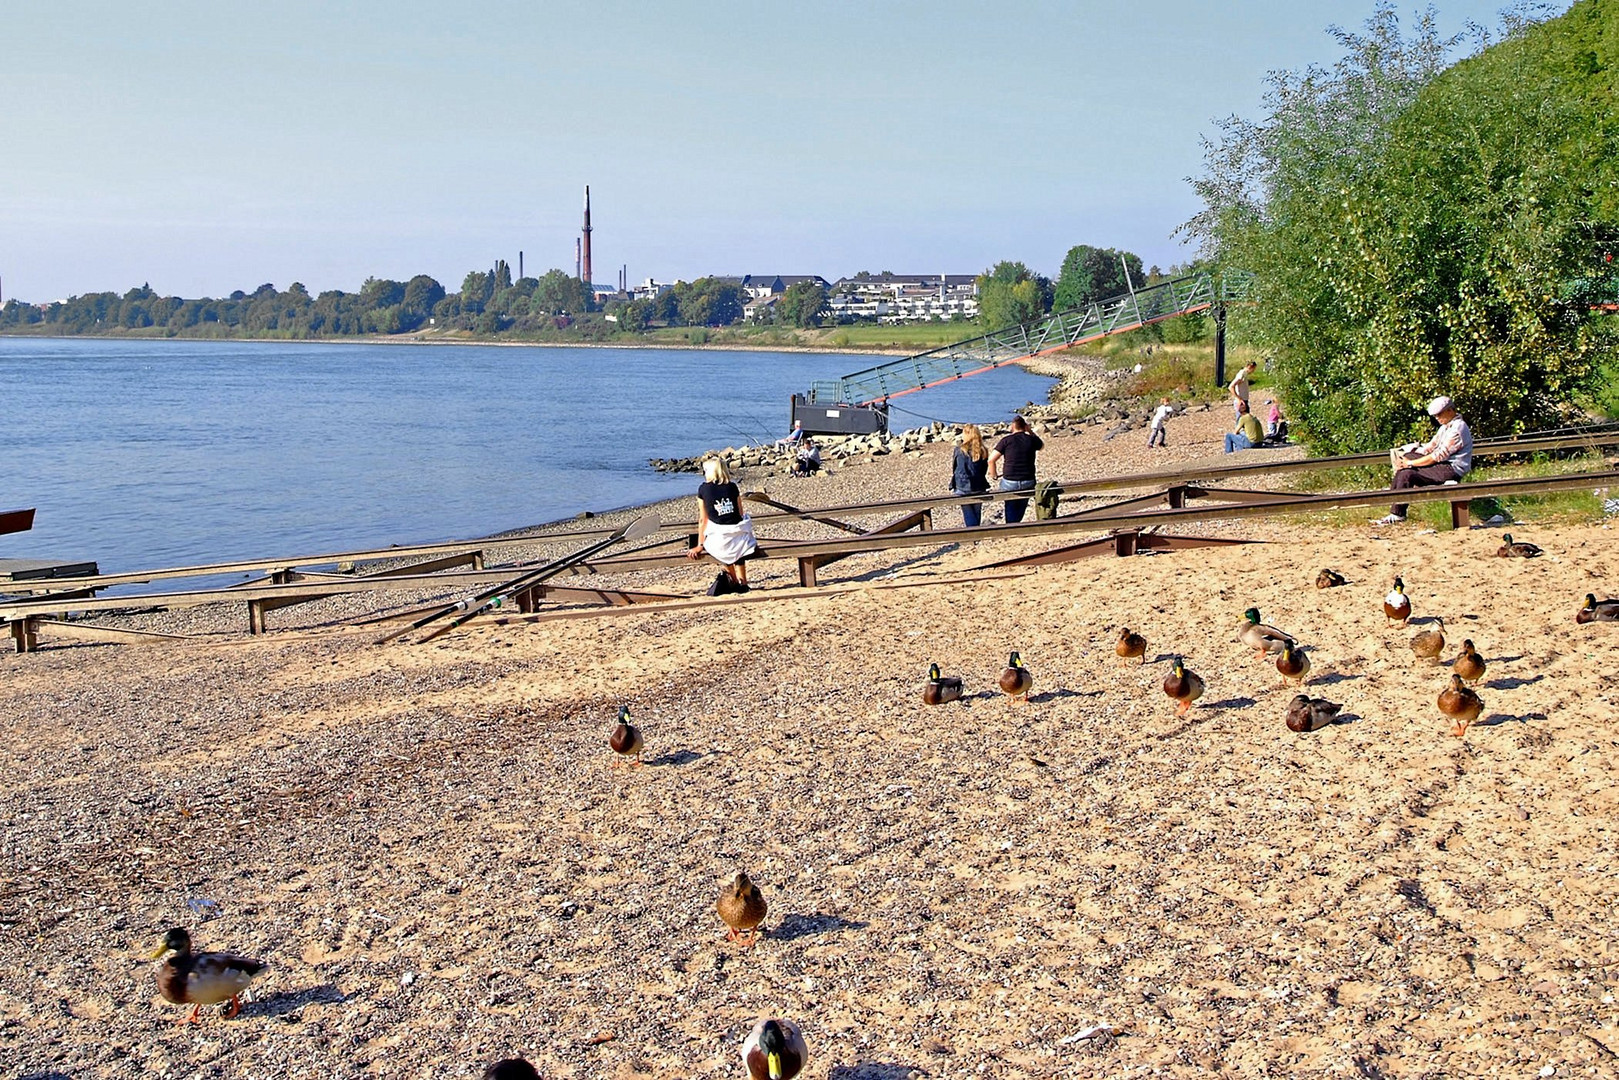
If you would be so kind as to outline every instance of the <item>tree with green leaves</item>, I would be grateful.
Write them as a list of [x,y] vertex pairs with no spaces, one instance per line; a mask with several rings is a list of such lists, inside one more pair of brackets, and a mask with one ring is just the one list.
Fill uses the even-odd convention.
[[1509,20],[1500,39],[1453,67],[1447,62],[1459,39],[1441,38],[1429,13],[1404,37],[1393,4],[1381,3],[1361,34],[1333,30],[1346,54],[1333,69],[1272,75],[1265,121],[1229,120],[1219,141],[1208,144],[1204,175],[1194,183],[1206,209],[1184,227],[1222,264],[1253,272],[1252,304],[1232,311],[1240,329],[1275,354],[1279,382],[1295,430],[1319,451],[1365,450],[1400,442],[1425,429],[1421,405],[1440,392],[1454,397],[1480,435],[1505,434],[1553,423],[1619,353],[1612,321],[1590,311],[1596,255],[1619,240],[1619,121],[1610,103],[1619,96],[1619,0],[1580,0],[1564,15],[1543,25]]
[[988,329],[998,329],[1038,319],[1050,308],[1050,281],[1033,272],[1021,262],[1002,261],[977,277],[980,322]]
[[1095,302],[1125,294],[1133,288],[1140,288],[1145,282],[1141,259],[1136,254],[1111,248],[1099,248],[1088,245],[1076,245],[1069,250],[1064,260],[1054,290],[1053,309],[1059,311],[1085,307]]
[[804,280],[789,285],[778,301],[780,317],[789,324],[799,329],[822,326],[828,303],[828,291],[814,280]]

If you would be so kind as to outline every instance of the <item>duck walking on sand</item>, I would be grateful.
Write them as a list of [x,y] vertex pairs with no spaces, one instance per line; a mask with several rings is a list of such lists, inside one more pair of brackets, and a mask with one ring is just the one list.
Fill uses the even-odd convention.
[[1001,690],[1008,696],[1016,700],[1021,698],[1026,705],[1033,681],[1032,675],[1027,668],[1023,666],[1019,652],[1013,651],[1010,655],[1007,666],[1000,675],[998,683]]
[[1451,734],[1458,737],[1464,736],[1469,726],[1476,720],[1482,709],[1482,700],[1474,691],[1463,686],[1460,675],[1452,674],[1451,685],[1440,693],[1437,704],[1440,712],[1454,721]]
[[750,1080],[790,1080],[801,1075],[807,1061],[807,1046],[799,1027],[791,1021],[773,1018],[761,1019],[744,1040],[741,1049],[742,1058]]
[[746,946],[754,945],[767,912],[767,904],[761,892],[744,871],[738,871],[722,891],[716,905],[717,912],[728,927],[727,940],[740,942]]
[[1619,599],[1606,599],[1598,602],[1593,594],[1587,593],[1584,604],[1576,615],[1576,623],[1587,624],[1594,622],[1619,622]]
[[1139,657],[1140,663],[1144,665],[1147,642],[1144,636],[1126,627],[1121,627],[1115,649],[1117,655],[1124,659]]
[[928,678],[923,688],[922,699],[927,705],[938,705],[958,700],[963,696],[964,688],[963,680],[958,677],[944,677],[938,664],[934,663],[929,666]]
[[1412,613],[1411,601],[1405,592],[1405,588],[1402,578],[1395,577],[1393,590],[1384,598],[1383,609],[1390,623],[1397,622],[1403,626],[1407,624]]
[[1292,636],[1274,627],[1262,623],[1258,608],[1249,608],[1244,613],[1238,631],[1239,640],[1244,644],[1256,650],[1256,658],[1262,658],[1269,654],[1278,654],[1282,652],[1285,644],[1297,642]]
[[1537,545],[1526,542],[1514,542],[1511,534],[1503,534],[1502,543],[1495,553],[1497,557],[1534,558],[1543,555],[1543,550]]
[[220,952],[193,953],[189,932],[180,926],[167,931],[158,948],[148,959],[156,959],[167,956],[157,973],[157,986],[161,996],[174,1004],[193,1004],[191,1013],[177,1022],[184,1024],[195,1021],[202,1006],[229,1002],[229,1007],[223,1014],[224,1019],[234,1018],[241,1010],[239,995],[268,967],[264,961]]
[[1278,672],[1282,675],[1284,685],[1293,680],[1301,687],[1309,676],[1312,665],[1304,649],[1289,641],[1284,644],[1281,654],[1277,656],[1275,663]]
[[1438,629],[1420,632],[1411,640],[1410,647],[1417,657],[1434,664],[1438,663],[1445,644],[1443,618],[1435,616],[1435,620],[1438,624]]
[[1331,723],[1342,709],[1342,705],[1323,698],[1311,698],[1304,694],[1298,694],[1292,699],[1287,708],[1285,718],[1287,727],[1293,732],[1312,732],[1320,729]]
[[1346,585],[1346,578],[1341,574],[1328,568],[1321,570],[1316,579],[1316,587],[1321,590]]
[[1170,697],[1178,702],[1176,716],[1183,716],[1190,710],[1192,703],[1203,695],[1205,688],[1204,682],[1197,674],[1186,668],[1180,656],[1173,659],[1172,671],[1163,680],[1163,691]]
[[1477,652],[1471,639],[1466,639],[1462,644],[1462,652],[1453,662],[1453,672],[1461,678],[1465,683],[1472,684],[1483,678],[1486,670],[1486,663],[1482,656]]
[[629,722],[629,709],[627,705],[621,705],[616,726],[610,736],[609,742],[612,749],[620,756],[633,757],[632,768],[642,765],[640,756],[644,748],[644,740],[640,729]]

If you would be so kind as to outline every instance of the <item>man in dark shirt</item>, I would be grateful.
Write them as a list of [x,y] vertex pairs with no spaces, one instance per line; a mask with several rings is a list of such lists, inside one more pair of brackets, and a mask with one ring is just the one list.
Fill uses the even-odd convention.
[[[1000,478],[999,489],[1003,491],[1033,490],[1035,483],[1036,453],[1043,448],[1043,441],[1031,432],[1025,419],[1018,415],[1012,422],[1012,432],[998,442],[988,458],[988,474],[992,480]],[[1008,524],[1022,521],[1029,499],[1008,499],[1005,503],[1005,519]]]

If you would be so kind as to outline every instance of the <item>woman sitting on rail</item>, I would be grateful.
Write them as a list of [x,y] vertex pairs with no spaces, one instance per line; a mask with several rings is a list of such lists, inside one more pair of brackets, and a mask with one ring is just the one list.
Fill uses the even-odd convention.
[[724,567],[724,571],[716,581],[713,593],[749,591],[745,561],[756,549],[756,542],[750,517],[742,509],[739,489],[731,479],[722,460],[710,457],[702,463],[705,481],[698,489],[699,509],[696,545],[688,551],[688,558],[696,559],[706,553]]

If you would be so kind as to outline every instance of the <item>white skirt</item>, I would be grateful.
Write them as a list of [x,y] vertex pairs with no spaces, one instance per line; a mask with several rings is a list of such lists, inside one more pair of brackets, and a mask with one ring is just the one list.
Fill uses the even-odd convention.
[[729,525],[718,524],[711,521],[707,524],[703,543],[704,551],[723,565],[733,565],[756,551],[756,541],[750,516],[744,515],[740,523]]

